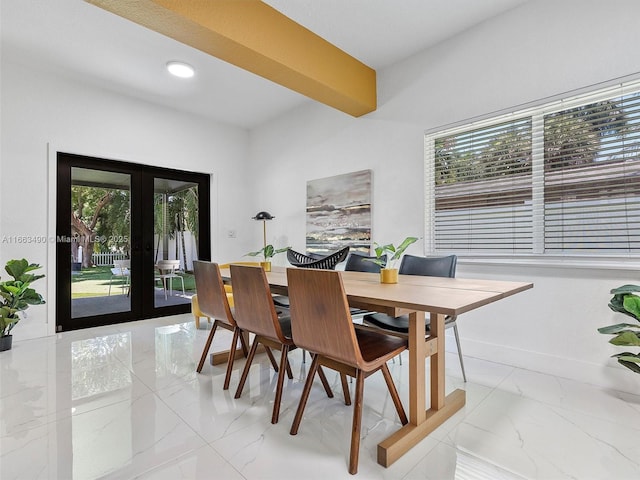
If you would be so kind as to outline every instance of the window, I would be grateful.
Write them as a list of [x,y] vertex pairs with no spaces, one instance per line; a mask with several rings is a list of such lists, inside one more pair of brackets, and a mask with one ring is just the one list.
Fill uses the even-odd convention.
[[449,130],[426,135],[425,146],[427,193],[427,246],[430,251],[477,255],[526,255],[537,254],[571,256],[638,256],[640,252],[640,83],[568,99]]

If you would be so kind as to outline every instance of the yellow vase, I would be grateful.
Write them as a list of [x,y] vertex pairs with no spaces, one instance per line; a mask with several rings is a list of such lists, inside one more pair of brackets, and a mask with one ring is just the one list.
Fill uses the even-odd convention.
[[398,283],[398,269],[390,269],[384,268],[380,270],[380,282],[387,284],[393,284]]
[[265,262],[260,262],[260,266],[264,269],[265,272],[270,272],[271,270],[271,262],[269,261],[263,261]]

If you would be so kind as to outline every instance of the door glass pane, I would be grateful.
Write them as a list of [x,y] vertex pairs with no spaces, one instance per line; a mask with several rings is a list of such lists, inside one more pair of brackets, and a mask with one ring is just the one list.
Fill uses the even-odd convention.
[[130,190],[131,180],[128,174],[90,169],[71,167],[71,263],[71,318],[79,318],[127,311],[131,311],[130,290],[131,271],[130,264]]
[[154,303],[155,307],[189,303],[195,289],[193,274],[193,260],[198,259],[198,189],[197,184],[172,179],[154,178]]

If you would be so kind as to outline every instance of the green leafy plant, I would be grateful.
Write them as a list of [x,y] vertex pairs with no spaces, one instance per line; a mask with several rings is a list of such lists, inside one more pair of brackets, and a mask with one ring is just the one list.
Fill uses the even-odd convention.
[[[377,264],[382,268],[393,269],[398,261],[409,246],[417,241],[418,237],[406,237],[397,247],[392,244],[381,245],[374,242],[376,259],[369,259],[367,260]],[[387,254],[387,259],[382,258]]]
[[270,261],[271,258],[277,254],[282,253],[287,251],[291,247],[287,247],[276,249],[270,243],[261,249],[255,252],[251,252],[246,254],[246,256],[255,256],[262,255],[265,262]]
[[[609,292],[615,296],[610,300],[609,306],[613,311],[622,313],[640,322],[640,296],[636,295],[635,292],[640,292],[640,286],[634,285],[624,285]],[[625,346],[640,347],[640,323],[622,323],[599,328],[598,331],[603,334],[616,335],[608,342],[617,346]],[[612,356],[622,365],[628,368],[636,373],[640,373],[640,353],[624,352]]]
[[42,265],[35,264],[31,264],[25,259],[19,260],[9,260],[5,267],[5,271],[14,279],[0,282],[0,294],[2,300],[0,304],[0,336],[8,336],[20,319],[19,312],[25,310],[31,305],[45,304],[43,297],[32,288],[30,288],[31,283],[46,276],[44,275],[35,275],[29,272],[39,269]]

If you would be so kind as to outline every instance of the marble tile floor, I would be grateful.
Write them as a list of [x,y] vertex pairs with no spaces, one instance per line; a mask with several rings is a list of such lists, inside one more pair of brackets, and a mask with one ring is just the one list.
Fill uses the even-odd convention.
[[[337,397],[328,400],[319,384],[314,387],[298,436],[288,435],[308,364],[303,364],[300,350],[290,354],[295,379],[286,381],[279,424],[271,425],[270,419],[276,376],[264,357],[254,365],[241,399],[232,398],[244,360],[237,361],[229,392],[223,392],[224,367],[206,364],[201,375],[194,372],[208,330],[196,330],[190,314],[62,333],[54,337],[20,341],[18,326],[12,351],[0,353],[0,479],[22,479],[342,479],[353,478],[347,471],[352,409],[342,404],[338,376],[327,372]],[[640,479],[640,397],[604,389],[545,374],[472,358],[465,358],[469,383],[463,384],[456,354],[447,354],[447,389],[464,388],[468,394],[466,406],[387,470],[376,463],[376,445],[400,426],[380,373],[366,380],[359,471],[357,479]],[[407,365],[389,364],[405,406],[408,388]],[[213,348],[226,349],[231,337],[221,331]]]

